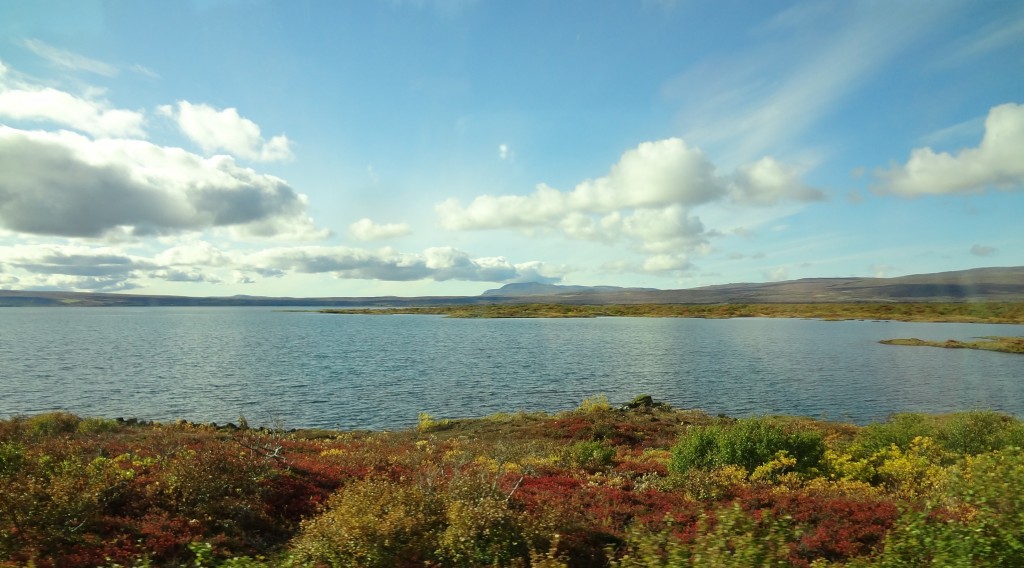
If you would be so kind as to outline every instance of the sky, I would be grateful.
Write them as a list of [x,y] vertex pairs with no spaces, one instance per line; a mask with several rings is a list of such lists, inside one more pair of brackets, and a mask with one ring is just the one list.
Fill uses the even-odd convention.
[[0,1],[0,288],[213,296],[372,296],[473,295],[514,282],[678,288],[816,277],[886,277],[1024,263],[1024,3],[1014,0],[910,0],[770,1],[626,0],[94,1]]

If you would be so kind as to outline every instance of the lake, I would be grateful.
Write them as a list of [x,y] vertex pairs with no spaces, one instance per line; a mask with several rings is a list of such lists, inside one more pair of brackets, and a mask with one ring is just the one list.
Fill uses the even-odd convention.
[[900,411],[944,412],[987,407],[1024,417],[1024,356],[978,351],[880,345],[880,339],[904,337],[939,340],[995,335],[1024,335],[1023,325],[951,324],[744,318],[725,320],[624,318],[570,319],[457,319],[416,315],[362,316],[277,311],[271,308],[175,308],[16,308],[0,310],[0,418],[62,409],[86,416],[127,417],[165,421],[182,418],[198,422],[236,422],[241,414],[252,424],[351,429],[391,429],[413,425],[420,411],[443,417],[474,417],[499,412],[569,410],[584,398],[604,393],[612,403],[623,403],[642,393],[677,406],[736,416],[781,413],[866,423]]

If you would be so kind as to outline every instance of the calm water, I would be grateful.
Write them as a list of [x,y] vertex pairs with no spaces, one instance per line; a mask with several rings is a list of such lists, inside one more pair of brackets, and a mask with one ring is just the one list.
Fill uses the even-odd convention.
[[463,320],[429,316],[351,316],[280,312],[265,308],[22,308],[0,310],[0,417],[62,409],[85,415],[227,423],[244,414],[252,424],[283,423],[286,427],[394,428],[412,425],[421,410],[442,417],[480,416],[500,411],[564,410],[575,407],[585,397],[604,392],[614,404],[646,392],[675,406],[733,415],[784,413],[865,422],[905,410],[939,412],[988,407],[1024,417],[1024,356],[974,351],[878,345],[884,338],[963,339],[986,335],[1024,335],[1024,326],[820,321],[784,319],[739,319],[725,320],[628,318]]

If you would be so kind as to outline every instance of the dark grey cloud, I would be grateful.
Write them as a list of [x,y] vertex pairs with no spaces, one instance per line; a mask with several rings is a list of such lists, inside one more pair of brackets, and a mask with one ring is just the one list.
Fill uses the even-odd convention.
[[69,132],[54,133],[19,130],[0,126],[0,225],[17,232],[68,237],[100,237],[120,230],[134,236],[160,235],[218,227],[234,227],[264,236],[286,233],[319,236],[305,212],[305,198],[293,190],[284,180],[238,166],[231,157],[219,156],[208,159],[174,148],[167,148],[136,140],[94,140]]

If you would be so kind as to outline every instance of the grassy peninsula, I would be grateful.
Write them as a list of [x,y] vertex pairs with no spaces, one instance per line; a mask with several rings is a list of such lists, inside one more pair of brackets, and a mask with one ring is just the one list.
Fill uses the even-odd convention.
[[1024,354],[1024,337],[986,336],[976,341],[960,341],[951,339],[944,341],[930,341],[913,338],[903,338],[883,340],[879,343],[890,345],[915,346],[925,346],[958,349],[972,349],[1011,353]]
[[498,304],[358,309],[322,309],[321,313],[378,315],[401,314],[424,314],[443,315],[454,318],[572,318],[619,317],[735,318],[740,317],[801,318],[831,320],[886,320],[897,321],[1024,324],[1024,302],[977,302],[973,303],[864,303],[842,304],[820,303],[794,304],[637,304],[615,305],[583,305],[552,303]]
[[351,432],[250,428],[243,420],[227,426],[86,418],[60,413],[0,420],[0,566],[222,566],[226,567],[317,566],[514,566],[529,567],[772,566],[1024,566],[1020,532],[1024,517],[1024,422],[989,410],[947,415],[901,414],[865,427],[794,417],[732,418],[673,408],[644,396],[617,407],[598,395],[565,412],[500,414],[478,419],[445,419],[422,414],[415,428],[393,432]]

